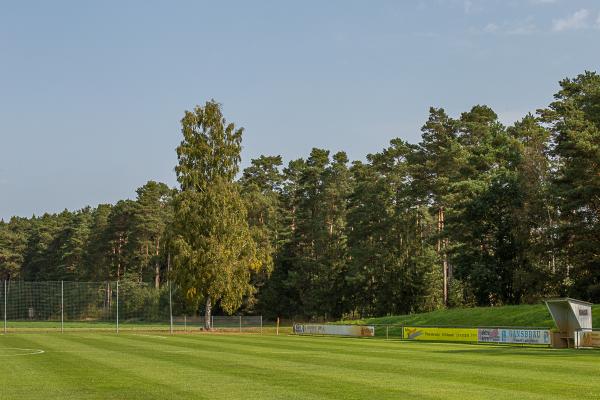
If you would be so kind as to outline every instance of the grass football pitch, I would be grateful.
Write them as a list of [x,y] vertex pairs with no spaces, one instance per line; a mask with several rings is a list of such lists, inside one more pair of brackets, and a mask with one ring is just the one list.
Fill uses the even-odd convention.
[[95,333],[0,334],[0,399],[370,399],[374,400],[393,399],[600,399],[600,350],[558,350],[543,348],[413,342],[393,340],[246,334],[215,334],[163,335],[156,333]]

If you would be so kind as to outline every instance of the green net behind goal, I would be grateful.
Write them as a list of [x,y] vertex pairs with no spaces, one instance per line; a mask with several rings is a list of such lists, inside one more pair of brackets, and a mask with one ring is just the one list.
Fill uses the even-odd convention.
[[[177,288],[171,288],[168,282],[157,289],[153,284],[129,281],[113,282],[78,282],[66,281],[48,282],[0,281],[0,296],[5,332],[24,332],[83,329],[112,331],[129,330],[198,331],[204,328],[204,318],[199,315],[173,315],[172,294]],[[214,329],[226,331],[262,331],[262,316],[213,316],[210,323]]]

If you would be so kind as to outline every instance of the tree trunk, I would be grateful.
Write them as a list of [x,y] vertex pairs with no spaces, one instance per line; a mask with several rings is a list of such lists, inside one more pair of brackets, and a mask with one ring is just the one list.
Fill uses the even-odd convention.
[[448,289],[449,281],[448,266],[446,254],[443,254],[443,275],[444,285],[443,292],[444,302],[444,306],[448,307]]
[[158,262],[156,262],[155,265],[155,288],[158,289],[160,288],[160,267]]
[[106,299],[105,300],[106,307],[108,311],[109,312],[110,312],[112,305],[112,290],[111,286],[110,281],[107,281]]
[[121,244],[122,238],[121,234],[120,236],[119,234],[118,245],[116,250],[117,260],[117,280],[120,280],[121,274],[121,248],[122,242]]
[[[438,252],[441,253],[442,258],[443,280],[443,298],[444,306],[448,306],[449,276],[449,272],[447,255],[446,251],[447,243],[446,239],[442,239],[438,238],[437,247],[438,245]],[[444,210],[441,206],[438,211],[438,232],[440,236],[444,229]]]
[[157,236],[156,242],[155,253],[156,258],[155,259],[155,288],[158,289],[160,288],[160,273],[159,254],[160,244],[160,240]]
[[449,241],[446,237],[446,239],[444,239],[444,261],[446,265],[446,268],[448,272],[448,281],[451,282],[453,278],[453,266],[448,261],[448,255],[447,250]]
[[212,317],[212,308],[211,297],[207,296],[206,300],[205,309],[205,316],[204,327],[207,331],[212,329],[212,323],[211,325],[212,320],[211,315]]

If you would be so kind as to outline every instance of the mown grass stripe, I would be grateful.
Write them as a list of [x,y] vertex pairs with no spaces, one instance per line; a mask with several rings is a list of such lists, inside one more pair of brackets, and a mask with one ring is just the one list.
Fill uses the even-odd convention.
[[[485,398],[504,399],[589,398],[600,397],[599,385],[595,376],[600,373],[599,352],[578,352],[541,349],[363,340],[321,337],[238,335],[178,335],[162,338],[132,334],[54,334],[50,335],[11,335],[0,337],[0,346],[40,347],[47,350],[49,357],[43,362],[13,360],[0,366],[0,375],[14,364],[20,372],[30,367],[34,372],[28,376],[36,380],[27,393],[20,373],[7,374],[11,380],[22,380],[9,392],[15,398],[47,398],[39,388],[47,381],[56,380],[61,365],[65,365],[70,378],[60,385],[51,386],[51,393],[79,399],[74,393],[89,382],[94,390],[80,390],[88,398],[110,398],[119,394],[118,389],[134,398],[196,398],[208,397],[241,398],[332,399],[395,398],[454,399]],[[144,388],[135,394],[138,385]],[[566,365],[556,369],[557,363]]]
[[[513,375],[514,369],[513,367],[511,370],[505,371],[503,371],[501,367],[500,370],[505,373],[503,374],[505,375]],[[532,368],[532,366],[527,366],[523,368],[530,371]],[[363,360],[362,365],[368,363],[368,360]],[[575,382],[574,385],[578,385],[581,386],[581,382]],[[590,375],[594,375],[593,369],[592,371],[588,371]],[[515,379],[511,377],[511,383],[515,383],[514,380]],[[489,375],[491,371],[488,369],[489,370],[485,373]],[[511,364],[519,364],[516,362],[511,362]],[[542,371],[545,375],[548,372]],[[461,347],[466,348],[469,346],[463,346]],[[460,347],[460,345],[455,345],[456,347]],[[377,364],[381,364],[379,360]],[[582,377],[583,380],[585,380],[585,377]],[[432,370],[432,368],[430,368],[430,373]],[[425,347],[428,344],[424,344]],[[363,342],[361,343],[365,343],[367,342]],[[536,350],[540,350],[542,349],[538,349]],[[439,359],[438,362],[439,364]],[[401,372],[403,371],[398,371]]]
[[[47,350],[42,357],[24,362],[23,369],[39,377],[43,377],[44,386],[35,386],[36,380],[29,380],[26,385],[16,386],[13,380],[7,385],[2,385],[8,389],[13,389],[9,398],[20,396],[29,396],[36,392],[42,398],[62,398],[85,399],[104,398],[106,391],[118,393],[121,398],[136,399],[145,399],[156,395],[156,389],[152,389],[153,382],[139,377],[121,368],[114,368],[107,369],[105,364],[89,357],[89,353],[70,353],[68,357],[60,357],[60,362],[52,351],[53,347],[49,347],[47,341],[35,340],[39,337],[20,338],[20,343],[27,343],[31,346],[45,347]],[[60,345],[60,338],[55,338],[52,345]],[[63,343],[71,347],[75,344],[71,341]]]
[[[240,391],[247,392],[278,394],[279,398],[295,398],[294,392],[298,391],[286,385],[278,385],[265,381],[261,382],[260,378],[265,379],[272,375],[272,371],[256,366],[250,371],[252,376],[242,376],[237,372],[243,364],[229,363],[223,363],[223,357],[204,358],[200,366],[184,355],[179,355],[165,352],[153,346],[141,347],[139,341],[132,340],[133,344],[122,343],[129,340],[124,336],[115,337],[99,338],[92,341],[72,337],[71,340],[79,341],[102,350],[108,348],[99,344],[100,342],[109,343],[117,346],[107,351],[117,353],[121,350],[126,349],[131,361],[142,365],[150,363],[155,366],[163,368],[168,371],[177,371],[179,378],[188,376],[191,383],[199,377],[208,382],[201,387],[196,386],[192,388],[198,392],[205,391],[211,396],[226,396]],[[297,398],[305,398],[312,399],[327,398],[326,393],[320,391],[314,396],[309,395],[310,390],[303,389],[297,393]],[[214,370],[220,365],[226,370]]]
[[[335,373],[339,376],[348,376],[348,371],[344,371],[345,368],[339,366],[336,360],[332,359],[320,360],[319,363],[315,363],[314,360],[310,358],[294,361],[296,364],[300,362],[304,365],[313,366],[324,365],[328,365],[328,370]],[[424,384],[434,376],[438,382],[446,382],[446,385],[451,387],[461,377],[460,373],[454,374],[457,376],[448,377],[448,372],[440,367],[440,375],[430,368],[427,372],[427,377],[421,376],[420,378]],[[519,383],[512,380],[500,379],[504,377],[496,374],[491,381],[491,385],[488,383],[483,385],[480,380],[475,382],[463,381],[459,383],[464,388],[465,385],[478,387],[475,391],[481,391],[481,385],[486,387],[491,386],[494,390],[497,386],[509,383],[515,385]],[[377,368],[377,366],[369,366],[365,368],[357,368],[355,365],[352,369],[360,369],[366,371],[371,371],[372,379],[377,375],[382,375],[385,382],[398,376],[405,376],[409,371],[405,369],[397,371],[373,371],[373,367]],[[528,392],[531,386],[528,384],[519,390],[514,390],[515,395],[522,394],[523,391]],[[270,358],[253,351],[251,355],[260,358]],[[244,350],[242,345],[235,348],[237,354]],[[211,352],[213,353],[219,349],[212,345]],[[369,385],[377,385],[377,380],[372,380]],[[302,374],[308,374],[304,369],[296,372]],[[291,368],[289,364],[280,366],[283,367]],[[358,383],[355,378],[349,383]],[[319,376],[312,372],[309,375]],[[366,359],[362,364],[369,363]],[[413,376],[414,380],[420,377]],[[502,371],[506,374],[508,371]],[[415,369],[419,368],[418,364]],[[347,380],[343,378],[342,381]],[[395,374],[392,376],[389,374]]]

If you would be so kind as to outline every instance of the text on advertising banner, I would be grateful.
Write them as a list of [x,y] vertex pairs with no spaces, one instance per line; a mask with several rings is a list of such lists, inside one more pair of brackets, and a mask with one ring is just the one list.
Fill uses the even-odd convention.
[[375,336],[375,328],[372,326],[346,325],[337,325],[315,324],[294,324],[294,334],[321,335],[334,335],[345,336],[368,337]]
[[477,342],[478,338],[478,330],[475,328],[444,328],[422,327],[404,327],[404,338],[411,340],[440,341],[465,342]]
[[516,329],[494,328],[478,328],[478,342],[497,343],[528,344],[551,345],[551,336],[549,330],[533,329]]

